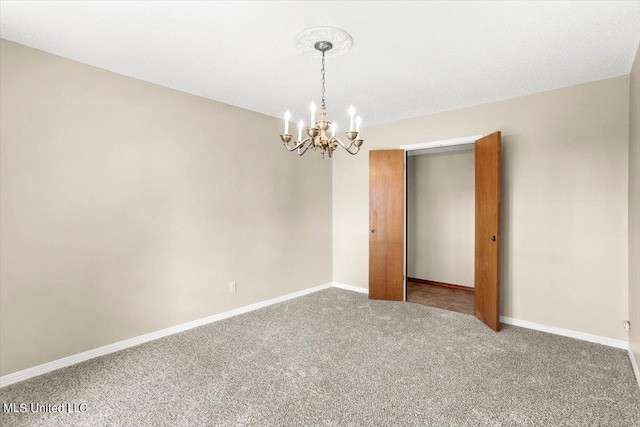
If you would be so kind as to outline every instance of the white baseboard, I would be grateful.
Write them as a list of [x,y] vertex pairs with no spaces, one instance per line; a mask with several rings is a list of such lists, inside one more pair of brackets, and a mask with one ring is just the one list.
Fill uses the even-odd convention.
[[629,344],[628,350],[629,356],[634,373],[639,386],[640,388],[640,370],[637,363],[633,352],[630,345]]
[[317,286],[256,303],[203,318],[121,341],[49,362],[9,374],[0,377],[0,388],[43,374],[97,357],[101,356],[164,337],[235,316],[312,293],[333,287],[333,282]]
[[[218,321],[249,312],[265,307],[333,287],[360,293],[368,294],[368,289],[336,282],[331,282],[235,309],[139,336],[66,357],[0,377],[0,388],[68,366],[154,340]],[[594,335],[530,322],[502,316],[499,318],[503,323],[569,337],[619,348],[629,349],[628,342]],[[630,359],[640,386],[640,373],[632,352],[629,350]]]
[[332,282],[332,286],[338,288],[342,289],[361,293],[368,294],[369,292],[368,288],[364,288],[356,286],[344,284],[336,282]]
[[614,339],[577,331],[531,322],[504,316],[500,316],[500,320],[502,323],[540,331],[562,336],[573,338],[612,347],[624,349],[628,349],[628,342],[623,340]]

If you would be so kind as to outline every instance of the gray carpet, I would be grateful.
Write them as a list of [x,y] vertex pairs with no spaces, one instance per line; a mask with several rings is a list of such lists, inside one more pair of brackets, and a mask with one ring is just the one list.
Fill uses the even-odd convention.
[[640,394],[626,351],[509,326],[496,335],[473,317],[409,303],[369,301],[365,295],[336,289],[330,289],[118,352],[1,389],[0,396],[3,403],[86,403],[86,413],[64,414],[0,414],[1,426],[62,425],[192,426],[201,425],[295,425],[574,426],[640,426]]

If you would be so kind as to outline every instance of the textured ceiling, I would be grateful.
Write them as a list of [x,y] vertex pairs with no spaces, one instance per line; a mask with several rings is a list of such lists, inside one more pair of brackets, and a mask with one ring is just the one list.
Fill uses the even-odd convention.
[[363,126],[493,101],[629,73],[640,38],[640,1],[623,2],[164,2],[93,2],[1,1],[0,6],[0,37],[105,69],[281,118],[288,107],[296,118],[308,120],[307,107],[312,98],[318,103],[320,92],[319,59],[301,54],[294,48],[294,36],[303,29],[319,25],[337,26],[349,32],[355,41],[352,50],[342,57],[327,60],[327,98],[329,118],[343,125],[348,121],[347,108],[352,103],[363,117]]

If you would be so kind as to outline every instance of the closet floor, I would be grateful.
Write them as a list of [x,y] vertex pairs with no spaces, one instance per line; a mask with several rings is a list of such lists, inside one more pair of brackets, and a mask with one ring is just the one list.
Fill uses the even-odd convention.
[[461,290],[453,289],[417,283],[409,281],[407,285],[407,301],[424,305],[471,315],[474,315],[474,293]]

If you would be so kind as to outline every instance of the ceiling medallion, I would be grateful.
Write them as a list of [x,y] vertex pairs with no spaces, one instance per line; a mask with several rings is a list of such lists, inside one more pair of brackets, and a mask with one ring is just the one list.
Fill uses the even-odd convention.
[[[358,137],[360,132],[361,119],[358,115],[354,121],[355,111],[353,106],[349,109],[350,119],[349,129],[345,134],[350,143],[346,145],[335,135],[338,124],[330,122],[327,118],[325,99],[325,57],[335,57],[345,54],[351,47],[353,42],[351,36],[343,30],[331,27],[314,27],[303,31],[296,36],[295,45],[302,53],[321,56],[322,60],[321,77],[321,92],[322,96],[320,110],[320,119],[315,121],[316,106],[313,101],[310,106],[310,126],[305,128],[303,120],[298,121],[298,138],[293,142],[293,146],[288,146],[293,137],[289,132],[289,123],[291,116],[288,110],[285,115],[284,133],[280,136],[287,151],[295,151],[301,156],[310,148],[315,151],[319,150],[323,159],[327,153],[331,158],[335,149],[340,146],[352,155],[357,154],[364,141]],[[307,137],[303,140],[303,129]],[[326,135],[330,128],[331,136]]]

